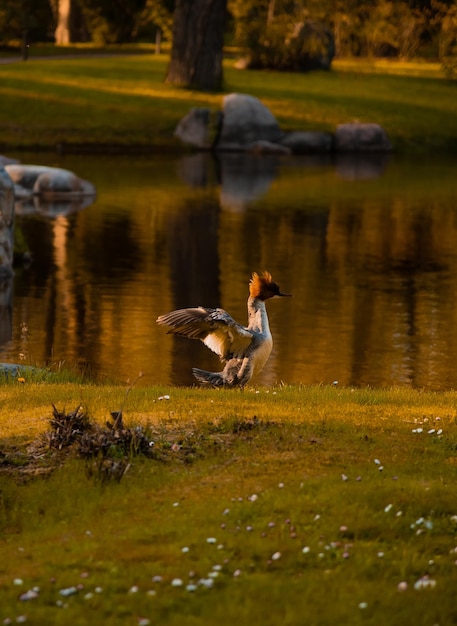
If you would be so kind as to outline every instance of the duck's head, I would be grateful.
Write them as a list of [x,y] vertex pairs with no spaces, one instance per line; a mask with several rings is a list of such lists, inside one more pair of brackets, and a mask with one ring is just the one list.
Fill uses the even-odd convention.
[[250,297],[259,299],[264,301],[275,296],[282,297],[291,297],[291,295],[282,293],[277,283],[274,282],[270,273],[264,270],[260,275],[255,272],[253,273],[249,283],[249,289]]

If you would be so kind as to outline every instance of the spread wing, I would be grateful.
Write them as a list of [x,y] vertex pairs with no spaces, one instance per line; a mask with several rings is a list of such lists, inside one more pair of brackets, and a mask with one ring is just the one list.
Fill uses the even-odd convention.
[[216,308],[196,307],[176,310],[161,316],[157,318],[157,323],[169,327],[168,332],[194,339],[198,339],[225,361],[231,358],[241,358],[246,349],[250,345],[253,338],[252,333],[235,321],[224,309]]

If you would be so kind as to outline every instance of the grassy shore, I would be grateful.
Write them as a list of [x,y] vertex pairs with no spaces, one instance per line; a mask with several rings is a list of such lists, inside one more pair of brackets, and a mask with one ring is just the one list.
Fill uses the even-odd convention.
[[[207,624],[372,624],[453,624],[457,618],[454,589],[457,582],[456,420],[457,393],[432,394],[404,389],[383,390],[325,387],[282,387],[213,392],[197,389],[135,387],[127,394],[123,388],[78,384],[11,382],[1,386],[2,472],[0,482],[1,563],[0,568],[0,621],[83,625],[87,623],[188,625]],[[64,413],[80,406],[101,429],[111,413],[123,407],[125,426],[154,442],[148,455],[127,454],[131,466],[121,480],[103,480],[94,468],[98,459],[79,458],[77,443],[58,451],[45,436],[52,414],[52,403]],[[119,461],[124,454],[113,446],[110,458]]]
[[[78,58],[71,58],[72,50],[65,50],[66,58],[42,58],[39,51],[34,50],[29,61],[0,65],[2,88],[1,150],[29,148],[79,150],[184,150],[183,145],[172,136],[176,124],[193,106],[220,109],[223,94],[208,94],[175,88],[164,83],[168,56],[151,54],[151,50],[137,50],[138,54],[99,56],[91,57],[85,48]],[[355,120],[380,123],[387,131],[397,151],[414,153],[432,151],[454,151],[457,147],[457,117],[455,113],[455,82],[446,80],[438,64],[335,61],[332,71],[301,74],[236,70],[233,58],[225,61],[225,92],[249,93],[260,98],[274,113],[284,130],[320,130],[333,131],[338,124]]]

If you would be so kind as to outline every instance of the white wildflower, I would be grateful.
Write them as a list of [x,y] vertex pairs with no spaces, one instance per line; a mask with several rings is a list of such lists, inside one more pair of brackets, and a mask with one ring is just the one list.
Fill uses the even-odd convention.
[[424,575],[424,576],[417,580],[414,585],[414,589],[417,590],[421,590],[429,588],[434,588],[436,585],[436,580],[428,578],[430,577],[426,575]]

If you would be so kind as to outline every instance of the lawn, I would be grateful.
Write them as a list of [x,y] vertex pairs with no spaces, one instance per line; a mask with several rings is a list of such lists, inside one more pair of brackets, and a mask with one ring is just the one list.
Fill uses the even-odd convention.
[[[340,389],[334,386],[251,388],[241,392],[192,389],[135,387],[127,394],[121,387],[12,381],[3,385],[0,418],[2,471],[0,475],[1,509],[0,619],[3,623],[26,622],[82,625],[87,623],[188,625],[209,624],[373,624],[453,624],[457,618],[454,589],[457,582],[456,393],[435,394],[409,390]],[[119,481],[99,472],[101,459],[78,457],[78,442],[59,451],[49,446],[49,425],[53,402],[62,413],[78,406],[101,428],[111,412],[124,408],[125,428],[142,433],[152,442],[146,455],[127,454],[130,467]],[[119,463],[126,455],[113,445],[108,456]]]
[[[1,121],[1,149],[35,148],[60,149],[109,149],[115,147],[127,150],[182,150],[183,146],[172,136],[175,126],[191,107],[220,108],[223,94],[210,94],[175,88],[164,82],[168,55],[144,54],[90,57],[86,54],[76,58],[32,58],[26,62],[0,65],[2,86]],[[249,93],[261,99],[272,111],[285,130],[322,130],[333,131],[338,124],[353,121],[378,122],[386,129],[397,151],[412,152],[455,150],[457,145],[456,82],[445,79],[437,64],[375,64],[337,61],[331,72],[316,72],[305,74],[236,70],[232,58],[225,61],[225,93],[236,92]]]

